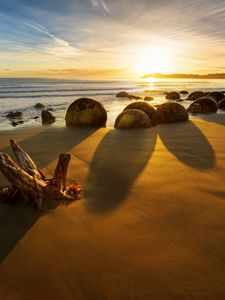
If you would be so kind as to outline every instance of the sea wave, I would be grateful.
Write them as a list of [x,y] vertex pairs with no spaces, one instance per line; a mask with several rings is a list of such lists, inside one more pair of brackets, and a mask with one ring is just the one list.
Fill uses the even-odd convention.
[[[10,110],[17,110],[23,112],[23,119],[25,123],[33,124],[41,124],[41,111],[34,108],[35,103],[40,102],[44,105],[46,109],[51,108],[56,119],[56,123],[64,125],[64,119],[66,110],[70,103],[77,98],[84,97],[89,97],[95,99],[103,104],[107,111],[108,119],[108,126],[113,126],[116,116],[124,109],[126,105],[134,101],[126,98],[116,98],[115,96],[118,91],[127,91],[142,96],[142,100],[145,95],[150,95],[155,99],[150,103],[155,106],[165,102],[165,92],[173,91],[187,90],[189,93],[195,90],[212,91],[221,90],[225,90],[225,81],[216,81],[208,80],[207,82],[197,81],[180,81],[175,80],[171,81],[153,82],[127,81],[88,81],[32,79],[0,79],[0,128],[11,128],[10,120],[5,117]],[[184,101],[180,103],[186,107],[191,103]],[[38,120],[34,118],[38,116]]]
[[1,99],[8,98],[21,98],[19,99],[28,98],[40,98],[49,97],[47,98],[54,97],[75,97],[73,96],[79,97],[96,96],[105,96],[109,95],[111,96],[115,96],[115,93],[92,93],[88,94],[86,93],[84,94],[52,94],[34,95],[19,95],[14,96],[10,95],[0,96]]
[[4,91],[0,90],[0,94],[6,94],[23,93],[38,93],[55,92],[73,92],[86,91],[84,92],[93,91],[110,91],[127,90],[134,90],[133,88],[123,87],[118,87],[114,88],[98,88],[80,89],[81,88],[73,89],[66,89],[48,90],[50,89],[42,90],[26,90]]

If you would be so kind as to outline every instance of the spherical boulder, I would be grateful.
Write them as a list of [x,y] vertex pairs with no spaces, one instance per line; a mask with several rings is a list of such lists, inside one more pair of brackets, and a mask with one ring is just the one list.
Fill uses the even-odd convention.
[[218,104],[219,109],[224,110],[225,110],[225,98],[221,100]]
[[12,126],[15,127],[20,124],[23,124],[25,122],[23,120],[17,121],[13,120],[11,123]]
[[107,114],[105,109],[102,104],[92,99],[88,98],[79,98],[72,103],[67,110],[65,119],[66,121],[66,125],[69,126],[87,126],[104,127],[106,123],[107,119]]
[[11,123],[12,126],[15,127],[19,124],[17,122],[13,120]]
[[151,121],[147,114],[144,111],[136,109],[127,109],[129,110],[125,110],[121,113],[120,113],[116,119],[114,126],[117,129],[125,129],[144,128],[148,128],[152,126]]
[[137,100],[142,99],[140,96],[130,95],[128,95],[128,98],[131,99]]
[[166,94],[166,99],[169,100],[176,100],[180,99],[180,94],[176,92],[170,92]]
[[146,113],[150,119],[153,126],[157,125],[156,124],[156,112],[153,106],[148,103],[142,101],[138,101],[130,104],[125,107],[124,111],[130,109],[137,109],[142,111]]
[[118,92],[120,93],[116,94],[116,97],[123,98],[129,98],[129,94],[127,92],[121,91],[123,92]]
[[184,90],[180,91],[181,96],[182,95],[186,95],[190,93],[189,92],[185,90]]
[[218,105],[214,98],[209,96],[206,96],[199,98],[192,103],[188,108],[187,111],[191,113],[195,113],[206,114],[214,113],[217,111],[218,107]]
[[209,93],[209,96],[214,97],[217,102],[222,101],[220,100],[224,99],[224,94],[222,92],[218,92],[217,91]]
[[42,120],[42,124],[45,125],[49,125],[55,122],[55,118],[50,112],[46,110],[42,110],[41,116]]
[[36,103],[34,106],[35,109],[43,109],[46,107],[41,103]]
[[187,121],[189,118],[188,114],[185,108],[181,105],[177,103],[165,103],[158,106],[156,112],[157,123],[159,124],[168,123],[173,123]]
[[150,101],[154,100],[154,98],[150,96],[145,96],[144,101]]
[[194,101],[199,98],[205,96],[205,93],[201,91],[194,91],[196,92],[192,92],[191,95],[190,93],[187,99],[188,100]]

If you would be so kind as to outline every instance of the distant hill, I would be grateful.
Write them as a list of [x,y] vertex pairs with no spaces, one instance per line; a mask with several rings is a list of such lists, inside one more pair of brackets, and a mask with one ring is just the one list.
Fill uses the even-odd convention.
[[189,79],[225,79],[225,73],[215,73],[202,75],[198,74],[168,74],[154,73],[150,73],[152,74],[147,74],[141,77],[142,78],[154,78],[169,79],[167,78],[186,79],[184,78]]

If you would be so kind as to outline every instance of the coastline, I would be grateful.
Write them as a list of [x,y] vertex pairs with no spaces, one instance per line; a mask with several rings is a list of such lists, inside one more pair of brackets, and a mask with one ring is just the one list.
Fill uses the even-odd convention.
[[[22,112],[24,124],[20,124],[16,127],[28,127],[31,125],[36,126],[41,125],[40,111],[34,108],[35,104],[42,103],[46,109],[50,109],[56,118],[55,126],[64,126],[64,122],[65,113],[70,104],[76,99],[82,97],[87,97],[96,100],[102,104],[107,111],[108,117],[107,126],[112,127],[117,116],[126,106],[134,101],[133,99],[121,98],[117,98],[116,94],[121,91],[126,91],[131,94],[136,96],[140,96],[143,100],[146,95],[155,98],[149,103],[155,107],[165,102],[165,92],[186,90],[190,93],[194,91],[203,91],[208,92],[225,90],[225,80],[181,79],[177,80],[173,79],[156,79],[133,81],[106,81],[98,80],[99,81],[88,80],[84,81],[52,79],[31,79],[7,79],[0,79],[0,104],[1,108],[0,115],[0,130],[6,128],[12,128],[11,122],[6,117],[7,113],[12,110]],[[182,102],[178,102],[186,108],[190,105],[190,101],[186,101],[186,95],[181,95]],[[222,110],[218,113],[224,113]]]
[[[224,131],[225,122],[224,115],[215,114],[192,118],[189,122],[161,125],[153,128],[141,130],[115,130],[107,127],[95,130],[49,126],[51,127],[20,128],[9,131],[1,131],[1,141],[0,150],[9,153],[9,138],[14,138],[34,158],[38,165],[48,176],[52,175],[59,152],[71,152],[72,158],[69,173],[69,181],[78,180],[85,188],[83,198],[67,206],[57,203],[56,207],[39,214],[30,207],[8,206],[0,203],[0,241],[0,294],[3,299],[144,299],[188,299],[216,299],[224,297],[225,222],[224,182],[225,172]],[[1,184],[6,182],[0,174]]]

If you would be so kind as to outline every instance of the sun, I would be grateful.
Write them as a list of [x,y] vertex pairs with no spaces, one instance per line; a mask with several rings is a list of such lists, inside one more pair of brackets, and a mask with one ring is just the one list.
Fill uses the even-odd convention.
[[154,73],[167,73],[172,72],[173,66],[174,56],[172,50],[168,46],[158,45],[153,45],[155,46],[147,47],[148,48],[144,47],[142,49],[138,49],[135,57],[133,63],[133,70],[134,72],[139,74]]

